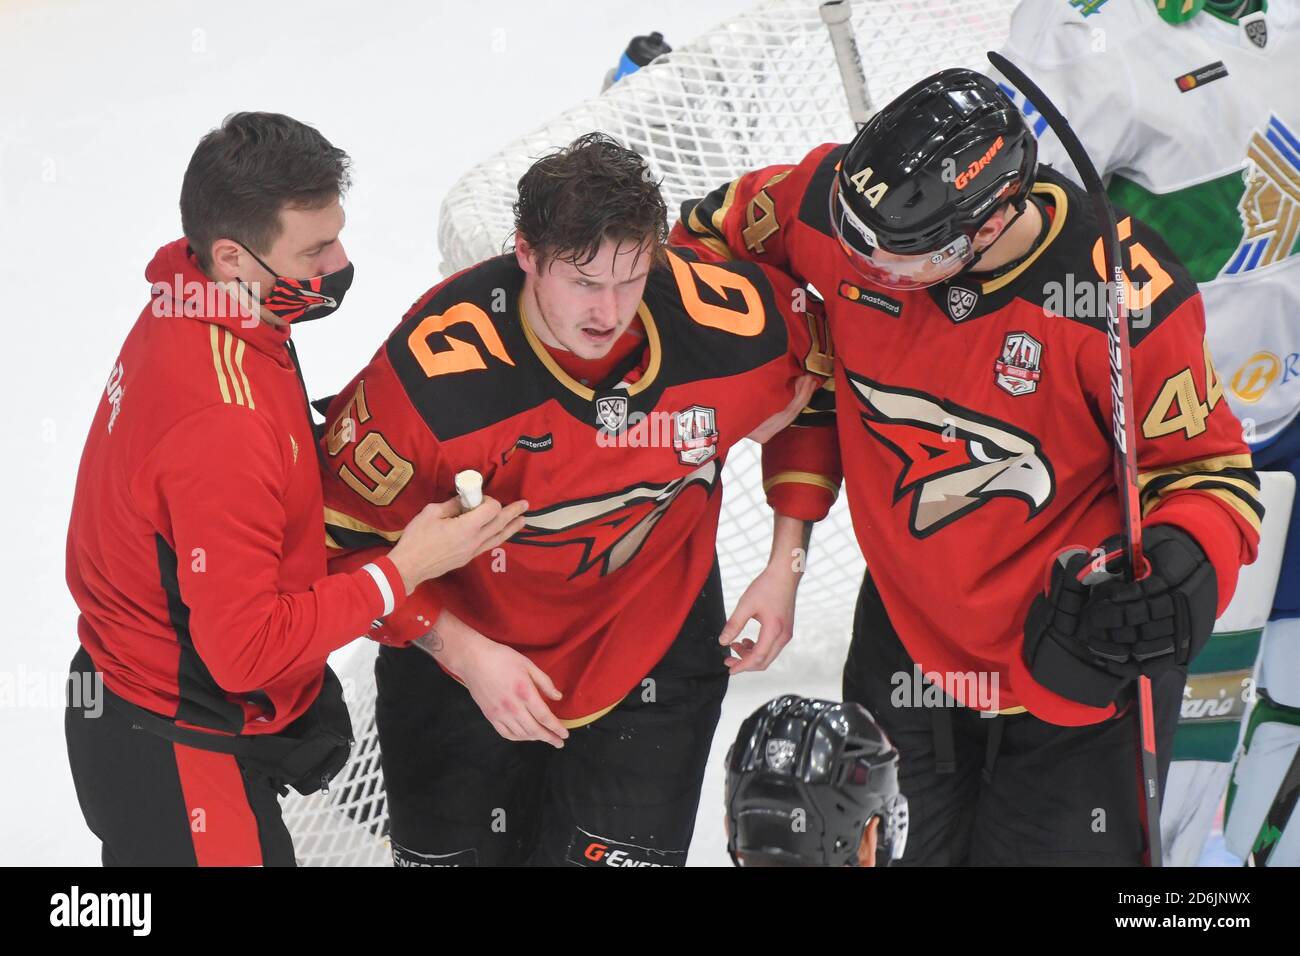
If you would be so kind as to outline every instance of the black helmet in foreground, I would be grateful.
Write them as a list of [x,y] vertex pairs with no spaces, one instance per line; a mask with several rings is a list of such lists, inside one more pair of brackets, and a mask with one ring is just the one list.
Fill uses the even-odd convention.
[[898,753],[866,709],[859,704],[810,699],[789,695],[772,700],[746,718],[728,754],[725,798],[729,854],[737,865],[833,866],[856,865],[865,830],[874,817],[879,817],[877,861],[886,864],[902,856],[907,834],[907,801],[898,791]]
[[1035,178],[1038,144],[1020,112],[991,78],[967,69],[946,69],[921,81],[890,102],[858,133],[843,156],[831,190],[831,218],[838,240],[858,271],[877,284],[899,289],[921,288],[948,280],[974,263],[973,237],[983,223],[1006,202],[1021,210]]

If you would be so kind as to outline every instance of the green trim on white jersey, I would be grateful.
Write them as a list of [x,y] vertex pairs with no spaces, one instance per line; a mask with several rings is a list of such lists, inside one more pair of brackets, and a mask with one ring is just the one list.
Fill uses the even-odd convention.
[[[1257,444],[1274,436],[1300,413],[1300,84],[1294,79],[1300,62],[1300,0],[1272,0],[1263,15],[1234,24],[1214,16],[1199,16],[1175,26],[1165,22],[1150,2],[1111,2],[1096,6],[1087,17],[1065,0],[1025,0],[1013,14],[1006,56],[1029,74],[1068,119],[1107,182],[1111,199],[1158,230],[1201,285],[1207,315],[1207,338],[1232,406]],[[1040,139],[1040,161],[1078,178],[1061,145],[1031,104],[1010,90]]]

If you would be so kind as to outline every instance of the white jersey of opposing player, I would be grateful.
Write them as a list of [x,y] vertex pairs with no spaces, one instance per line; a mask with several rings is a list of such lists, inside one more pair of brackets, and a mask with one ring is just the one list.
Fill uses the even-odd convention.
[[[1162,21],[1150,0],[1024,0],[1014,14],[1005,54],[1043,89],[1069,121],[1106,181],[1112,199],[1156,228],[1200,282],[1207,310],[1207,339],[1231,406],[1246,427],[1252,445],[1273,437],[1300,412],[1300,0],[1270,0],[1266,14],[1231,24],[1205,11],[1178,27]],[[1079,178],[1060,143],[1031,104],[998,76],[1040,138],[1040,160]]]

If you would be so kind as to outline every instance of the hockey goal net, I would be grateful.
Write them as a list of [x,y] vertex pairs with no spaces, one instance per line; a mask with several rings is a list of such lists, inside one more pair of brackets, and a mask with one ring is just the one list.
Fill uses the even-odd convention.
[[[512,227],[511,210],[517,180],[537,157],[591,130],[603,130],[642,154],[660,177],[672,216],[684,200],[700,196],[748,170],[775,163],[797,161],[818,143],[849,140],[854,131],[840,74],[816,0],[764,0],[750,12],[726,22],[515,141],[465,174],[451,189],[442,206],[438,238],[444,275],[503,252]],[[852,19],[872,102],[877,108],[927,73],[948,66],[986,67],[985,51],[1002,46],[1015,0],[855,0]],[[286,800],[285,817],[303,865],[388,865],[386,806],[374,722],[373,643],[360,640],[338,667],[352,712],[356,743],[352,759],[327,792]],[[863,567],[842,495],[827,520],[818,526],[799,600],[796,636],[778,665],[800,669],[840,667]],[[771,523],[762,492],[758,447],[746,441],[732,451],[727,464],[718,550],[729,607],[767,561]]]

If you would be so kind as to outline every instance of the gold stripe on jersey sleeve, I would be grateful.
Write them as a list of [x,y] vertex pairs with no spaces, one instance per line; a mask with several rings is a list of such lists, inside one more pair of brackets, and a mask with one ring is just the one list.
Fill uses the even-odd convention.
[[833,498],[838,496],[839,488],[836,484],[823,476],[811,472],[801,471],[782,471],[763,481],[763,489],[765,493],[777,485],[787,483],[796,483],[812,485],[830,492]]
[[386,540],[394,542],[400,539],[402,531],[387,531],[376,528],[340,511],[325,506],[324,511],[324,519],[326,525],[378,536]]
[[327,529],[325,532],[325,543],[328,550],[342,550],[342,546],[337,543]]
[[214,367],[221,395],[225,403],[231,403],[231,396],[222,365],[219,346],[219,328],[214,324],[209,324],[210,342]]
[[232,360],[232,344],[234,340],[233,334],[228,330],[223,331],[223,347],[222,352],[225,366],[236,403],[240,405],[246,405],[239,383],[236,377],[234,364]]
[[1002,276],[981,284],[981,291],[987,295],[1000,289],[1012,282],[1027,270],[1053,242],[1063,229],[1068,213],[1068,196],[1058,185],[1040,181],[1030,192],[1049,195],[1056,209],[1047,235],[1042,243],[1018,266]]
[[700,221],[698,213],[699,202],[692,209],[687,221],[687,228],[700,243],[726,260],[734,259],[732,252],[724,242],[710,234],[707,227]]
[[1253,469],[1253,462],[1250,454],[1235,454],[1182,463],[1166,467],[1143,471],[1138,474],[1139,491],[1144,490],[1153,479],[1163,476],[1178,474],[1203,474],[1230,469]]
[[[1241,515],[1248,525],[1258,531],[1261,525],[1258,505],[1259,490],[1251,481],[1226,472],[1253,470],[1253,463],[1250,454],[1235,454],[1182,463],[1164,468],[1138,473],[1139,493],[1150,499],[1143,502],[1143,516],[1150,514],[1172,491],[1191,490],[1215,496]],[[1155,479],[1183,476],[1156,489],[1153,494],[1147,490]],[[1225,487],[1205,487],[1206,485],[1229,486]]]
[[735,200],[735,195],[741,179],[737,178],[729,184],[723,202],[711,215],[710,222],[714,233],[721,237],[726,237],[725,220]]
[[239,339],[235,351],[235,362],[243,388],[243,392],[247,399],[247,404],[250,409],[254,409],[255,406],[249,382],[243,366],[243,360],[246,344],[243,339]]
[[1155,494],[1162,497],[1173,491],[1191,488],[1202,482],[1210,481],[1221,484],[1227,484],[1241,489],[1244,496],[1254,500],[1258,499],[1258,490],[1246,480],[1217,474],[1210,472],[1189,475],[1162,487]]

